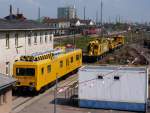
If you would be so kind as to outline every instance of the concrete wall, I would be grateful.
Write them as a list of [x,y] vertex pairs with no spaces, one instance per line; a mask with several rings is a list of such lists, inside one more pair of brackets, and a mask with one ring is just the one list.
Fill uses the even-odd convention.
[[[19,31],[14,31],[12,32],[1,32],[0,35],[0,73],[8,74],[12,74],[12,66],[14,61],[22,55],[29,54],[37,52],[45,51],[51,49],[53,49],[53,36],[49,31],[25,31],[27,32]],[[10,48],[6,47],[6,33],[8,33],[10,37],[9,40],[9,47]],[[18,35],[18,47],[15,46],[15,36],[16,32]],[[37,33],[37,43],[34,43],[34,33]],[[44,43],[40,43],[40,35],[42,32],[41,38],[42,36],[43,42]],[[29,36],[31,39],[31,45],[28,44],[28,40]],[[47,42],[45,42],[45,33],[47,32]],[[10,70],[8,72],[10,73],[6,73],[6,69]],[[31,36],[31,37],[28,35],[30,32]]]
[[[10,89],[9,91],[8,91],[4,94],[6,99],[6,102],[0,104],[0,113],[10,113],[12,108],[12,93]],[[1,96],[1,95],[0,94],[0,96]]]

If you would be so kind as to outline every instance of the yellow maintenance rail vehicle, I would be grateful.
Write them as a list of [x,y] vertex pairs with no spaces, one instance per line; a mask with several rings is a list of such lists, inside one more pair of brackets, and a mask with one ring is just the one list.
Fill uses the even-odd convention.
[[124,36],[119,35],[117,36],[116,36],[108,38],[102,38],[96,39],[92,41],[90,41],[87,47],[87,53],[83,55],[83,62],[89,62],[87,63],[95,62],[99,60],[109,52],[113,51],[118,48],[119,48],[124,45]]
[[32,91],[40,91],[51,84],[52,82],[53,84],[57,77],[58,79],[66,75],[67,74],[72,72],[76,70],[80,67],[82,66],[82,50],[80,49],[72,49],[59,48],[45,52],[36,53],[29,55],[25,55],[20,57],[20,60],[16,61],[13,66],[13,78],[14,76],[17,80],[16,85],[15,85],[17,90],[28,90],[28,89]]

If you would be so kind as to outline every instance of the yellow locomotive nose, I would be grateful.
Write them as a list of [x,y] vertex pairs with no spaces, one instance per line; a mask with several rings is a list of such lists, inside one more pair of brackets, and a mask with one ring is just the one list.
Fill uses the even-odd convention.
[[16,84],[14,85],[17,87],[23,88],[23,87],[31,89],[29,88],[33,88],[32,89],[36,86],[35,80],[36,76],[36,72],[34,71],[36,71],[36,67],[33,66],[35,65],[31,66],[30,64],[26,64],[26,66],[22,65],[21,61],[18,65],[17,61],[14,65],[14,76],[17,80]]

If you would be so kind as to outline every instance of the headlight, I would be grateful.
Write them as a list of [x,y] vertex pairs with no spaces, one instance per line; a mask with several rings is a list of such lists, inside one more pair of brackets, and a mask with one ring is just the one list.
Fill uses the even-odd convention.
[[16,85],[20,85],[20,82],[16,82]]

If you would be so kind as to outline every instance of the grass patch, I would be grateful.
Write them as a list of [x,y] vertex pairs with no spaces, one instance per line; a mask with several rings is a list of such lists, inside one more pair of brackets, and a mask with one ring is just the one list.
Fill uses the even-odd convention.
[[[95,39],[94,37],[86,36],[82,36],[80,37],[76,37],[75,40],[76,48],[80,48],[84,51],[86,51],[86,49],[88,45],[89,42]],[[72,46],[74,42],[74,38],[71,38],[67,37],[69,38],[59,39],[55,39],[54,43],[54,47],[59,46],[66,46],[68,44],[72,44]]]

